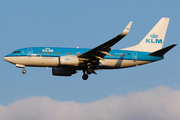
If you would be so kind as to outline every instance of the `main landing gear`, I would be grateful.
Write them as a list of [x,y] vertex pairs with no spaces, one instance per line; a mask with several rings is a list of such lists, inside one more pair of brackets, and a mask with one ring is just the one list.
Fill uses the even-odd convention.
[[[87,80],[88,78],[88,73],[90,75],[92,73],[96,74],[96,72],[92,69],[86,69],[88,70],[83,70],[83,74],[82,78],[83,80]],[[86,73],[87,71],[87,75]]]
[[87,80],[88,79],[88,75],[84,73],[82,77],[84,79],[82,80]]
[[83,74],[82,78],[83,80],[87,80],[88,78],[88,74],[84,73],[87,71],[85,70],[83,70]]

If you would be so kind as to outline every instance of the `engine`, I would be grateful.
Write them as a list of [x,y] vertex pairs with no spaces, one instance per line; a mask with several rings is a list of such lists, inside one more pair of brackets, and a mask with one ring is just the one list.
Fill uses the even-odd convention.
[[52,67],[52,74],[56,76],[71,76],[71,75],[76,73],[76,70],[71,69],[61,68]]
[[61,65],[67,65],[74,66],[78,66],[80,62],[77,56],[61,56],[59,59],[60,66]]

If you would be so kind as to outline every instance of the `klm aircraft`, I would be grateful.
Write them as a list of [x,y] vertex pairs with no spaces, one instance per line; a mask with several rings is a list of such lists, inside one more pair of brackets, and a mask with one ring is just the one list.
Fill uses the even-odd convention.
[[131,67],[149,63],[157,61],[163,59],[165,53],[178,44],[174,44],[164,48],[162,48],[164,42],[165,36],[169,21],[169,18],[161,18],[159,21],[150,31],[140,42],[140,43],[134,46],[118,50],[111,49],[111,47],[127,35],[131,27],[132,21],[127,25],[123,32],[112,39],[92,49],[72,48],[48,47],[31,47],[19,49],[5,56],[3,59],[13,64],[17,67],[23,68],[22,74],[26,73],[25,66],[38,67],[52,67],[52,74],[58,76],[71,76],[72,74],[76,74],[78,70],[83,70],[83,77],[82,75],[83,80],[87,80],[89,75],[93,73],[96,74],[95,70],[108,69],[115,69]]

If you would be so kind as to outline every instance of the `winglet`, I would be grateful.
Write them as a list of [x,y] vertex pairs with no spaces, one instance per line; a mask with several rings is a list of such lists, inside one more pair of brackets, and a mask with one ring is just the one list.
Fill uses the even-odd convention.
[[130,29],[132,22],[131,20],[128,25],[126,27],[123,32],[110,40],[92,49],[78,56],[78,58],[90,59],[88,60],[90,60],[95,58],[95,62],[97,59],[101,59],[99,60],[104,59],[102,58],[106,55],[110,55],[111,54],[107,54],[111,51],[110,47],[111,47],[118,42],[124,37],[127,35]]
[[131,27],[133,21],[130,21],[129,23],[124,30],[120,35],[126,36],[128,34]]

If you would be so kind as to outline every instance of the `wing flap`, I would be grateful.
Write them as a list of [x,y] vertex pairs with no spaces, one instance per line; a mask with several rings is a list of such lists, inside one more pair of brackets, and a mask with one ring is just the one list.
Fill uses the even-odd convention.
[[104,51],[99,51],[102,53],[106,55],[111,56],[108,52]]

